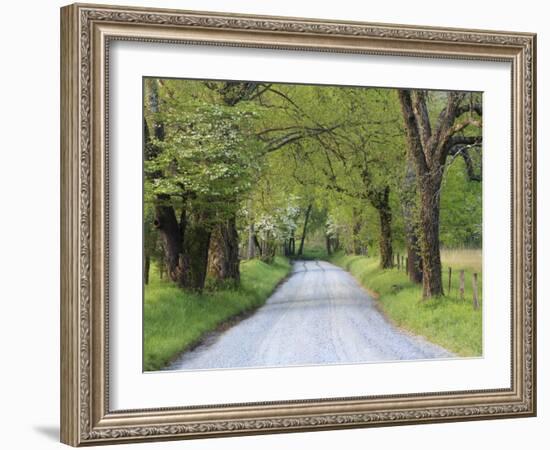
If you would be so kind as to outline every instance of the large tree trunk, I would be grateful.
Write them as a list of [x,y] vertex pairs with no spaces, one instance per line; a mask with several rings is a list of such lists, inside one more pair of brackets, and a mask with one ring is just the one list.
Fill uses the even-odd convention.
[[179,280],[180,287],[201,291],[204,287],[207,272],[208,260],[208,253],[211,236],[211,231],[207,224],[207,218],[204,212],[195,212],[187,216],[185,231],[185,238],[183,242],[182,261],[183,270]]
[[237,283],[240,281],[238,246],[239,242],[235,216],[233,216],[223,223],[216,225],[212,233],[209,252],[208,273],[212,276],[219,280],[231,280]]
[[310,215],[312,207],[312,204],[310,203],[306,211],[305,218],[301,240],[298,252],[298,256],[302,256],[303,252],[304,244],[306,236],[308,222]]
[[183,231],[178,223],[173,206],[163,205],[162,202],[168,199],[161,197],[156,207],[156,216],[154,221],[154,225],[159,231],[163,244],[164,254],[164,258],[168,274],[171,280],[175,282],[179,282],[182,275],[183,268],[180,264],[180,258],[182,250],[183,235]]
[[441,176],[427,177],[420,183],[421,199],[420,211],[421,215],[420,224],[422,231],[422,238],[420,244],[422,258],[423,274],[423,293],[424,298],[438,297],[443,295],[443,288],[441,266],[439,236],[439,222],[440,202],[439,191],[441,183]]
[[407,271],[410,281],[418,284],[422,282],[422,269],[421,258],[418,239],[418,231],[415,221],[416,193],[416,175],[412,161],[409,158],[401,194],[401,202],[404,221],[404,225],[407,249]]
[[[423,268],[423,276],[424,298],[435,297],[443,295],[439,240],[439,193],[446,160],[450,152],[465,145],[478,145],[483,141],[481,136],[465,136],[463,130],[470,126],[481,128],[482,105],[471,102],[469,104],[463,103],[466,95],[461,91],[448,91],[446,104],[439,114],[436,122],[432,124],[428,107],[426,91],[420,90],[399,90],[398,94],[407,134],[408,154],[415,167],[421,198],[420,213],[421,249]],[[459,119],[468,112],[468,117]],[[475,111],[479,119],[472,116]]]
[[422,283],[423,277],[422,264],[422,260],[421,256],[419,252],[419,245],[417,236],[413,232],[413,234],[407,237],[407,271],[410,281],[418,284]]

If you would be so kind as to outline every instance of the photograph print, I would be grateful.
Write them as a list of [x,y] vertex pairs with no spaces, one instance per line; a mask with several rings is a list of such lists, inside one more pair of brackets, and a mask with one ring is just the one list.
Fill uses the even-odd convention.
[[143,371],[225,369],[371,363],[483,357],[482,320],[483,303],[482,233],[482,93],[401,88],[293,84],[259,81],[209,80],[144,77],[143,86]]

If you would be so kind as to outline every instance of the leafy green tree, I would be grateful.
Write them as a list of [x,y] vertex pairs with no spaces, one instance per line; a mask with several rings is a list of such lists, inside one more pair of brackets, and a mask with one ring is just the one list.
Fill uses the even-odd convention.
[[378,253],[381,267],[392,268],[395,250],[407,249],[409,278],[417,282],[423,280],[426,296],[435,296],[441,287],[439,246],[481,246],[481,138],[478,128],[481,124],[480,94],[450,93],[355,87],[315,86],[249,82],[146,79],[145,88],[144,132],[145,150],[145,248],[144,277],[151,258],[158,259],[173,281],[185,288],[202,290],[206,277],[239,282],[239,258],[259,256],[269,263],[277,252],[288,256],[304,254],[309,239],[326,246],[328,254],[341,248],[352,254]]
[[[234,223],[238,203],[234,200],[247,192],[251,185],[250,174],[257,170],[256,143],[253,133],[249,132],[249,127],[254,117],[254,112],[246,107],[229,106],[215,102],[214,94],[200,82],[193,82],[186,80],[165,80],[157,86],[159,108],[150,112],[153,122],[162,124],[163,134],[150,140],[150,146],[158,150],[145,161],[145,185],[146,199],[156,204],[155,225],[163,238],[170,277],[184,287],[202,290],[206,276],[208,256],[212,234],[219,223]],[[231,235],[230,240],[235,243],[235,238]]]
[[466,145],[480,145],[482,138],[478,131],[471,134],[472,128],[481,129],[481,104],[474,101],[463,92],[452,91],[445,94],[445,102],[436,115],[431,112],[427,91],[402,89],[398,91],[407,135],[408,153],[415,167],[419,201],[420,230],[421,234],[420,244],[423,268],[423,285],[425,298],[443,296],[439,234],[440,220],[440,194],[443,177],[448,156]]

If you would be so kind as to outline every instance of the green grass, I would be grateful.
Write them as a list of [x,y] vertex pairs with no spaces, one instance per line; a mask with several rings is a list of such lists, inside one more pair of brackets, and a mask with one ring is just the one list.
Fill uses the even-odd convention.
[[482,273],[482,249],[441,249],[441,258],[443,265],[452,267],[453,271],[463,269],[477,272],[478,274]]
[[304,254],[300,256],[296,256],[292,259],[310,260],[314,260],[318,259],[325,260],[327,259],[327,253],[325,247],[310,247],[312,248],[305,247],[303,253]]
[[[455,249],[452,260],[453,275],[450,294],[438,299],[421,300],[421,287],[410,282],[405,272],[394,269],[383,270],[379,268],[378,258],[338,254],[332,256],[329,261],[346,269],[366,288],[373,293],[388,318],[398,326],[416,334],[420,335],[460,356],[482,356],[482,309],[474,310],[472,302],[472,289],[471,282],[472,272],[478,272],[479,295],[481,304],[481,262],[473,261],[471,253],[461,260],[459,253]],[[458,289],[459,284],[458,269],[465,269],[465,300],[459,300]],[[444,257],[443,279],[446,290],[448,285],[448,267],[444,263],[452,259]]]
[[183,291],[168,281],[159,279],[158,272],[152,267],[149,285],[145,286],[144,299],[144,371],[160,370],[177,355],[199,341],[204,334],[215,329],[223,322],[241,313],[250,311],[264,304],[266,300],[280,281],[288,274],[290,267],[288,260],[277,256],[272,264],[267,264],[257,260],[245,261],[241,263],[241,285],[237,287],[206,291],[201,294]]

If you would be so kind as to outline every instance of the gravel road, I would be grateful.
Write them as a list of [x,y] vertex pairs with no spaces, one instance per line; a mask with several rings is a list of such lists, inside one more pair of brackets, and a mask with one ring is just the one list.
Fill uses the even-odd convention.
[[177,370],[329,364],[443,358],[455,356],[446,350],[423,339],[405,332],[392,325],[377,309],[374,301],[360,286],[352,275],[340,268],[324,261],[296,261],[290,276],[254,314],[221,333],[212,333],[198,346],[192,350],[184,353],[166,369]]

